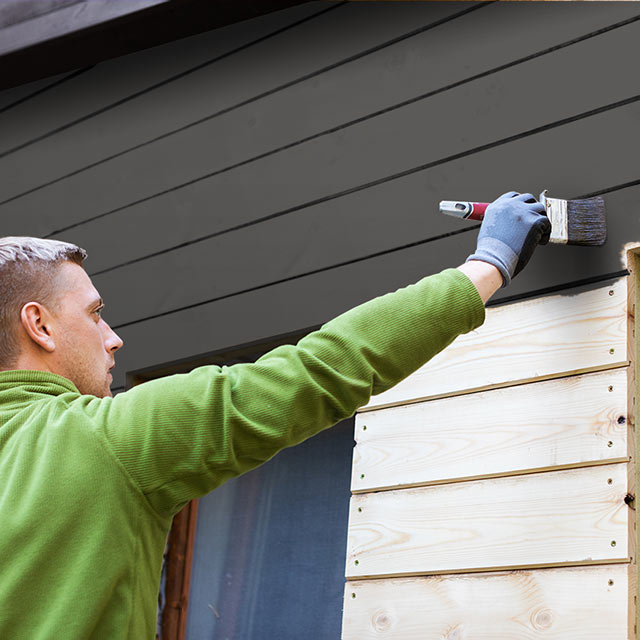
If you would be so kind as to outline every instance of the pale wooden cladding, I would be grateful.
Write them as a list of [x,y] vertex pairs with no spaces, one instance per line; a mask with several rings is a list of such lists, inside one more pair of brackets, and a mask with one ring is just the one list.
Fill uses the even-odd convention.
[[373,399],[357,416],[347,552],[343,640],[394,638],[405,640],[514,640],[521,639],[624,640],[635,637],[635,530],[632,404],[634,339],[628,349],[628,294],[633,305],[632,275],[608,286],[577,294],[546,297],[487,310],[486,324],[464,337],[394,389]]
[[348,584],[343,637],[361,640],[379,640],[383,638],[402,638],[406,640],[507,640],[543,638],[547,640],[581,640],[593,638],[600,640],[626,639],[627,623],[626,593],[630,586],[629,565],[613,565],[609,567],[597,567],[439,576],[425,578],[357,581]]
[[480,329],[460,337],[447,349],[432,359],[427,365],[387,392],[374,397],[364,410],[413,402],[421,400],[578,373],[628,365],[626,337],[626,282],[623,278],[611,287],[600,288],[577,295],[558,295],[488,309],[485,322]]

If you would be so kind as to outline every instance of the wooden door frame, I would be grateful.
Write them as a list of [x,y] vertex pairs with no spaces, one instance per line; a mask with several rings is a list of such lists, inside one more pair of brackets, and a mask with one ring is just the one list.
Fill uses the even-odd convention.
[[191,578],[191,574],[197,518],[198,500],[191,500],[174,518],[167,543],[165,593],[165,603],[162,611],[161,632],[161,640],[184,640],[186,636],[186,628]]

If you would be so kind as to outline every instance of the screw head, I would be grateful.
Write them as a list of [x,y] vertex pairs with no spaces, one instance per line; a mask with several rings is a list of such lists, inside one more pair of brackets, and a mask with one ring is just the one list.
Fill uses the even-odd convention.
[[615,349],[614,348],[610,348],[609,353],[613,355],[615,353]]
[[616,547],[616,541],[614,540],[612,540],[610,544],[611,544],[611,547]]
[[611,392],[615,389],[614,388],[611,384],[608,388],[608,391]]
[[614,294],[614,290],[609,290],[609,296],[613,296]]
[[609,448],[613,447],[613,444],[615,444],[611,441],[610,440],[607,444],[607,445]]

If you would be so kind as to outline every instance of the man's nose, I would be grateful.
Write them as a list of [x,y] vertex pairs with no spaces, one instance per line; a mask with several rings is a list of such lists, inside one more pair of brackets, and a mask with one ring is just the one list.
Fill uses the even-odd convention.
[[114,352],[121,348],[124,344],[122,339],[112,330],[108,324],[106,326],[108,334],[105,344],[107,351]]

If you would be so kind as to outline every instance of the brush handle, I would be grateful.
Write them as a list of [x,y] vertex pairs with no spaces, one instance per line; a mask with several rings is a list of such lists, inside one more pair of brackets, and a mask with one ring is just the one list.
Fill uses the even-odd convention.
[[[575,239],[569,243],[568,229],[567,200],[547,198],[543,200],[544,192],[541,196],[541,201],[546,205],[546,213],[552,224],[552,230],[548,241],[554,244],[595,244],[592,242],[577,242]],[[482,222],[485,212],[490,203],[463,201],[441,201],[439,207],[441,213],[455,217]]]
[[441,212],[451,216],[471,220],[482,221],[486,210],[490,203],[459,201],[441,201],[439,206]]

